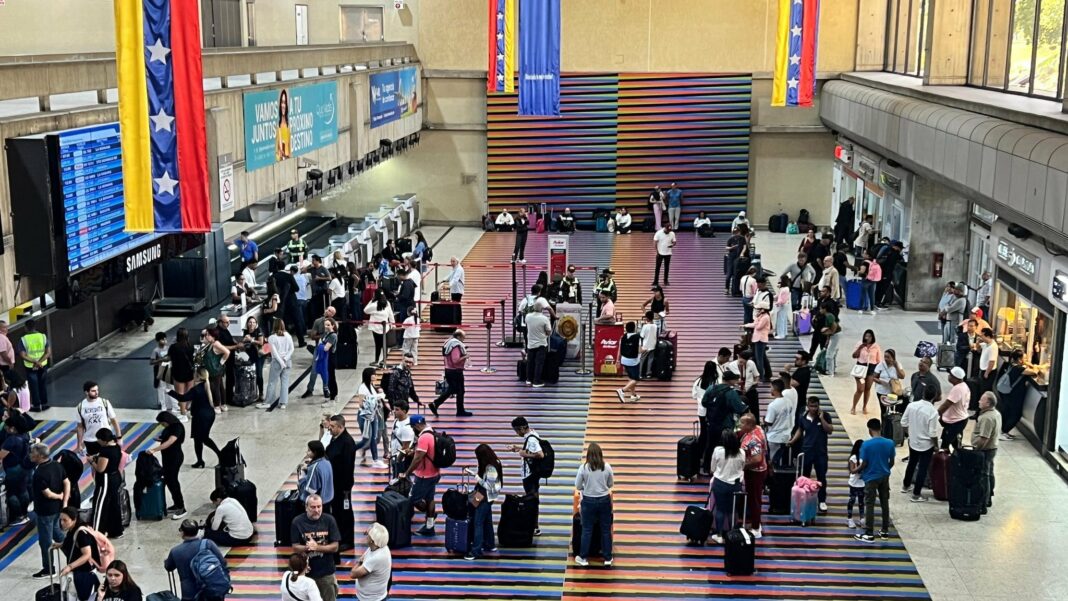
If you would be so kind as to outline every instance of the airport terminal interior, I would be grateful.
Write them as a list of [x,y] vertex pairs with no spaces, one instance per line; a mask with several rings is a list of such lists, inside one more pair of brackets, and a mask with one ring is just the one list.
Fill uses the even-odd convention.
[[0,366],[4,428],[0,436],[0,586],[6,599],[46,601],[393,600],[800,599],[1068,600],[1068,385],[1068,112],[1068,4],[1054,0],[0,0]]

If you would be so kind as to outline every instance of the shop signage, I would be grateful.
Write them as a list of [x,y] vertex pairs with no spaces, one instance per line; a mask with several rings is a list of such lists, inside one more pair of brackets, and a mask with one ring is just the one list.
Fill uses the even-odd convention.
[[877,171],[877,164],[869,159],[861,156],[857,155],[855,163],[855,169],[861,177],[869,181],[874,181]]
[[1025,276],[1034,283],[1038,283],[1039,258],[1032,254],[1021,249],[1009,241],[999,237],[996,251],[998,259],[1014,271]]
[[899,197],[902,191],[902,178],[891,174],[883,170],[880,174],[880,182],[883,188]]

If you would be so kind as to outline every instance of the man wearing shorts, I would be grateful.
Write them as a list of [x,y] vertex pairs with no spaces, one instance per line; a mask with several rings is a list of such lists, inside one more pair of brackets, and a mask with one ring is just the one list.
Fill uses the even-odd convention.
[[408,468],[400,477],[405,478],[414,475],[414,481],[411,493],[411,501],[414,508],[425,512],[426,520],[424,526],[416,532],[421,536],[433,536],[435,532],[436,504],[436,487],[440,479],[440,469],[432,462],[435,455],[435,440],[433,432],[422,415],[415,414],[410,416],[409,420],[416,437],[416,446],[412,461]]

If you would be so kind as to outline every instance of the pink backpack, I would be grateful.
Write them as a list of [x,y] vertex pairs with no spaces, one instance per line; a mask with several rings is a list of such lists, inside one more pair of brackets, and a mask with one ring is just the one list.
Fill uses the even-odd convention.
[[91,556],[90,562],[95,570],[103,575],[107,568],[115,558],[115,550],[113,545],[107,537],[102,533],[88,526],[84,526],[81,530],[91,535],[96,543],[98,549],[100,560],[98,564]]

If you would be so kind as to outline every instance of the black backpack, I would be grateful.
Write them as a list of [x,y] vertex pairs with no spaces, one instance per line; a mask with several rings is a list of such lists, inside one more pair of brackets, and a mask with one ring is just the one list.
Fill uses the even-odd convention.
[[430,431],[434,438],[435,450],[434,456],[431,458],[433,465],[440,469],[451,467],[456,462],[456,447],[454,439],[450,436],[444,430],[439,432],[435,430]]
[[798,217],[797,222],[798,226],[810,224],[810,212],[806,209],[801,209]]
[[410,373],[402,368],[398,367],[383,375],[383,382],[382,386],[387,398],[391,403],[399,400],[403,400],[407,401],[412,387],[412,379]]
[[539,479],[547,479],[551,477],[554,471],[555,465],[555,452],[550,442],[535,435],[531,435],[539,442],[544,456],[540,459],[530,459],[531,476],[535,476]]
[[162,468],[160,462],[152,453],[140,452],[135,461],[135,482],[137,486],[147,486],[162,479]]
[[66,479],[76,483],[80,480],[86,466],[75,451],[69,449],[65,449],[60,451],[54,456],[54,460],[64,469]]

